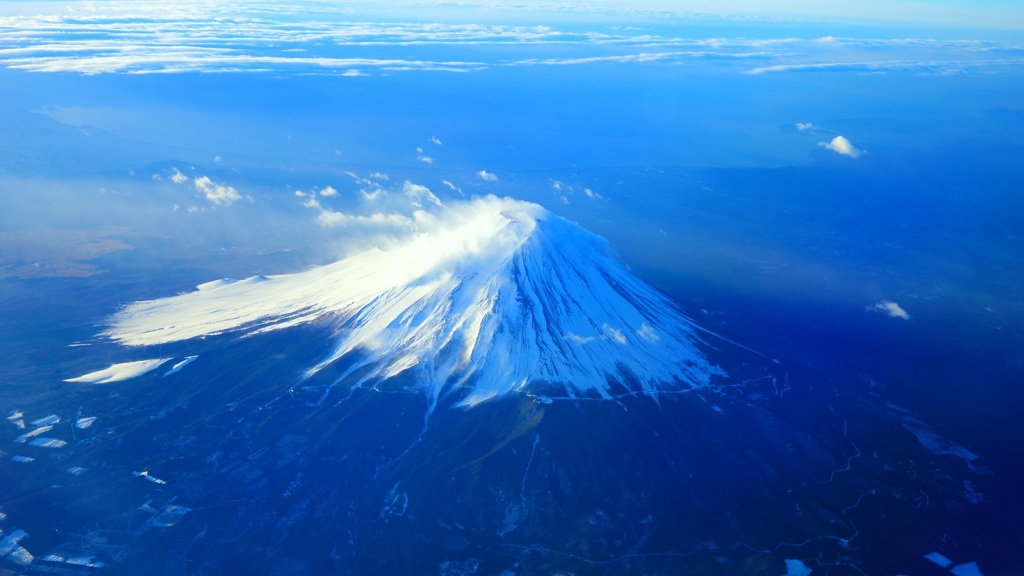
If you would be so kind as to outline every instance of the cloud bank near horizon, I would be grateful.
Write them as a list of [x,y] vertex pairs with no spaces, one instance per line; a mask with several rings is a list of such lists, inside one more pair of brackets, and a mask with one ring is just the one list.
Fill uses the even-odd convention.
[[[320,3],[278,6],[260,3],[183,3],[167,6],[122,2],[100,2],[77,5],[29,3],[17,15],[0,15],[0,66],[33,72],[67,72],[83,74],[158,74],[200,72],[296,73],[355,77],[408,72],[473,72],[495,67],[550,66],[652,66],[694,64],[732,68],[738,73],[757,74],[792,72],[905,72],[931,74],[965,73],[1024,64],[1024,46],[991,40],[942,40],[927,38],[867,38],[807,37],[761,38],[683,37],[660,23],[629,27],[602,24],[568,25],[563,18],[544,25],[419,21],[413,12],[407,21],[376,19],[367,11]],[[484,12],[467,4],[456,11],[461,18],[481,18]],[[596,11],[621,10],[627,19],[645,12],[605,6]],[[568,7],[546,6],[542,9],[580,15]],[[681,9],[676,18],[708,18]],[[402,57],[394,57],[397,46],[403,47]],[[440,17],[426,11],[427,18]]]

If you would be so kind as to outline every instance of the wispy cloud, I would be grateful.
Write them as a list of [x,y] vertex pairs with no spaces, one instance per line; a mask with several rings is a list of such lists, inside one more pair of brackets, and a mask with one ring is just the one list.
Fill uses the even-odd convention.
[[317,215],[317,220],[322,226],[329,227],[362,226],[370,226],[377,228],[384,226],[404,229],[410,226],[413,222],[408,216],[395,213],[375,213],[368,215],[356,215],[330,210],[323,210]]
[[829,142],[819,142],[818,145],[825,148],[842,155],[848,156],[852,158],[857,158],[866,152],[857,148],[846,138],[840,135],[838,135]]
[[771,73],[798,72],[848,72],[877,73],[894,72],[940,75],[961,74],[1001,67],[1024,65],[1024,58],[980,58],[968,60],[927,60],[848,61],[836,62],[810,62],[787,64],[777,64],[745,70],[746,74],[755,75]]
[[801,123],[797,122],[795,126],[800,131],[806,131],[811,129],[815,126],[811,123]]

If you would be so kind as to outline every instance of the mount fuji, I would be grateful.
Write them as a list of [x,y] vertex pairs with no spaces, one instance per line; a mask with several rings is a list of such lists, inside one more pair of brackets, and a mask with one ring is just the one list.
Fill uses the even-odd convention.
[[713,375],[725,375],[696,348],[702,331],[665,296],[629,272],[612,258],[606,242],[535,204],[491,196],[464,203],[437,215],[419,211],[416,216],[417,233],[387,250],[376,248],[332,264],[289,275],[219,280],[200,285],[195,292],[128,305],[114,316],[106,336],[128,346],[150,346],[226,333],[256,334],[314,322],[330,323],[335,333],[335,350],[303,373],[304,380],[353,351],[360,351],[364,358],[350,367],[337,380],[360,372],[359,384],[392,378],[410,369],[433,401],[449,392],[467,406],[541,383],[558,386],[555,395],[609,397],[622,390],[654,395],[663,390],[684,390],[707,385]]

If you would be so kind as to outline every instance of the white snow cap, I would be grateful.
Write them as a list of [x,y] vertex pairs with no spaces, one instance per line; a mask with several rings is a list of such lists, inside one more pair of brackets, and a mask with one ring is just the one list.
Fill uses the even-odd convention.
[[605,241],[535,204],[490,196],[414,214],[418,231],[388,251],[373,249],[334,263],[294,274],[207,283],[190,293],[128,305],[113,317],[105,335],[128,346],[154,345],[227,332],[253,333],[284,328],[316,320],[333,319],[338,326],[336,350],[306,372],[307,378],[349,352],[361,352],[365,359],[349,371],[370,367],[365,380],[384,379],[414,368],[418,380],[434,398],[452,391],[464,407],[541,382],[561,384],[568,395],[591,394],[610,396],[608,377],[646,393],[705,385],[718,370],[698,351],[695,325],[667,298],[611,258]]

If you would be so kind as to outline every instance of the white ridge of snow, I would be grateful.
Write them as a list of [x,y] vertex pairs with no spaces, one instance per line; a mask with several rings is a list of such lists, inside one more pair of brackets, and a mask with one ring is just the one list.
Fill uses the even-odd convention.
[[77,419],[75,423],[75,427],[79,429],[86,429],[93,425],[97,418],[98,417],[83,417]]
[[40,426],[53,425],[58,423],[62,420],[58,415],[54,414],[33,421],[30,423],[34,426]]
[[164,358],[160,359],[146,360],[122,363],[116,363],[105,369],[90,373],[77,377],[64,380],[67,382],[77,382],[103,384],[125,380],[139,376],[151,371],[170,360],[172,358]]
[[412,216],[418,232],[390,250],[373,249],[328,265],[293,274],[207,282],[196,291],[155,300],[132,303],[113,316],[104,335],[127,346],[149,346],[232,332],[252,334],[324,319],[337,322],[337,342],[334,351],[306,372],[307,378],[349,352],[360,351],[366,358],[353,369],[370,369],[363,381],[387,379],[412,368],[433,398],[456,390],[464,407],[523,388],[529,382],[563,383],[569,396],[587,393],[610,397],[608,378],[621,381],[626,373],[642,392],[703,386],[718,370],[697,350],[697,327],[665,296],[612,259],[606,241],[532,203],[490,196],[458,204],[418,211]]
[[164,373],[163,378],[174,374],[178,372],[183,368],[196,359],[199,355],[192,355],[174,364],[171,369]]

